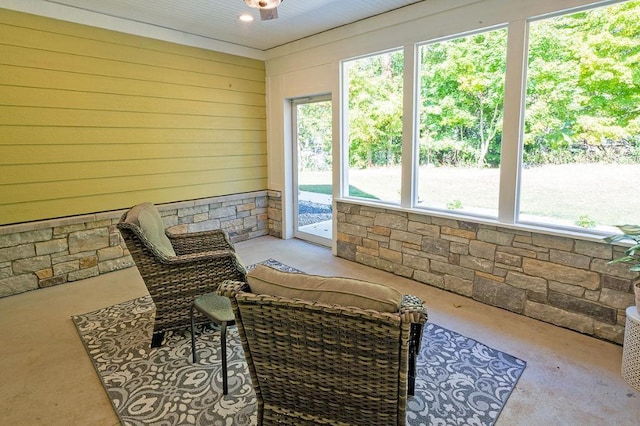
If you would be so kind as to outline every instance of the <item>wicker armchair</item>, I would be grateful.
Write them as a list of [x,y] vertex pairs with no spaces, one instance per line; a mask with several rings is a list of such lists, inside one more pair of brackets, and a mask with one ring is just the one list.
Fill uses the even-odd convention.
[[[190,309],[195,298],[207,293],[215,292],[221,282],[228,279],[244,281],[246,276],[246,270],[241,264],[227,235],[223,230],[215,230],[181,234],[170,234],[165,231],[162,219],[156,207],[150,203],[143,203],[133,207],[124,214],[117,226],[152,298],[156,309],[152,346],[159,346],[166,331],[190,327]],[[196,319],[197,323],[209,322],[204,316],[198,315]]]
[[[396,312],[381,312],[373,310],[252,292],[252,271],[248,276],[249,283],[225,281],[218,290],[218,294],[230,297],[249,370],[258,401],[258,424],[316,425],[321,424],[356,425],[405,425],[407,396],[415,365],[423,325],[427,319],[426,310],[418,297],[400,295],[399,308]],[[337,293],[347,288],[338,282]]]

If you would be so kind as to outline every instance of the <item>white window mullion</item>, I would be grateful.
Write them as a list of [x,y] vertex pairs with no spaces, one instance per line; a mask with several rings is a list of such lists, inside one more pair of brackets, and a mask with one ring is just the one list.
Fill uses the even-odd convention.
[[519,195],[524,114],[524,104],[526,88],[527,38],[528,25],[525,20],[510,22],[508,29],[507,54],[504,103],[503,134],[501,153],[499,204],[498,221],[505,223],[516,223],[519,209]]
[[415,45],[411,45],[404,48],[404,65],[403,98],[402,163],[401,202],[401,206],[408,208],[414,207],[416,200],[416,185],[418,156],[417,151],[417,103],[419,86],[417,82],[417,50]]

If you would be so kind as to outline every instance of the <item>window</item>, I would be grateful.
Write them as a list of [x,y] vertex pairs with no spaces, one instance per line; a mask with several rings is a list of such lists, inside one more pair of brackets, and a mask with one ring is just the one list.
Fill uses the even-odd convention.
[[385,202],[400,203],[402,139],[402,117],[404,60],[402,51],[393,51],[344,62],[345,92],[348,99],[348,175],[348,196],[373,199]]
[[507,30],[500,29],[424,45],[419,48],[419,84],[420,104],[419,108],[418,179],[418,206],[440,209],[459,210],[470,213],[497,217],[501,136],[503,112]]
[[596,229],[615,224],[638,223],[640,207],[637,186],[640,181],[640,70],[638,63],[640,52],[640,1],[634,1],[531,22],[529,28],[528,70],[522,162],[520,210],[519,221],[540,223],[545,225],[592,228]]

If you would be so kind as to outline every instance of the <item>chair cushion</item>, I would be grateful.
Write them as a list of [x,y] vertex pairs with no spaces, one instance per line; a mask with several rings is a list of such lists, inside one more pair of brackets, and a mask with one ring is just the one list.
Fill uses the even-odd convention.
[[165,233],[164,223],[156,207],[151,203],[142,203],[131,208],[127,214],[125,222],[138,225],[142,232],[152,245],[159,251],[167,256],[177,256],[169,239]]
[[396,290],[383,285],[355,279],[336,277],[328,277],[296,273],[285,272],[260,264],[247,275],[247,280],[252,292],[258,294],[265,294],[328,304],[357,307],[363,309],[371,309],[381,312],[398,312],[401,306],[402,294]]

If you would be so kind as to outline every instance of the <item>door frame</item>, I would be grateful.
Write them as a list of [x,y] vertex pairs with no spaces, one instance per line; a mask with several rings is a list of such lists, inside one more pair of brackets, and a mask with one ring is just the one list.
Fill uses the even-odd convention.
[[[330,238],[325,238],[321,236],[300,230],[298,226],[299,205],[298,188],[298,115],[297,106],[299,105],[320,102],[330,102],[332,110],[330,126],[331,125],[333,133],[333,106],[331,93],[300,97],[290,99],[291,115],[291,130],[292,168],[292,179],[293,189],[292,193],[293,209],[293,237],[328,247],[332,247],[334,214],[335,207],[332,200],[332,220]],[[332,161],[331,168],[332,186],[333,188],[333,152],[330,157]],[[333,201],[333,192],[331,195]]]

